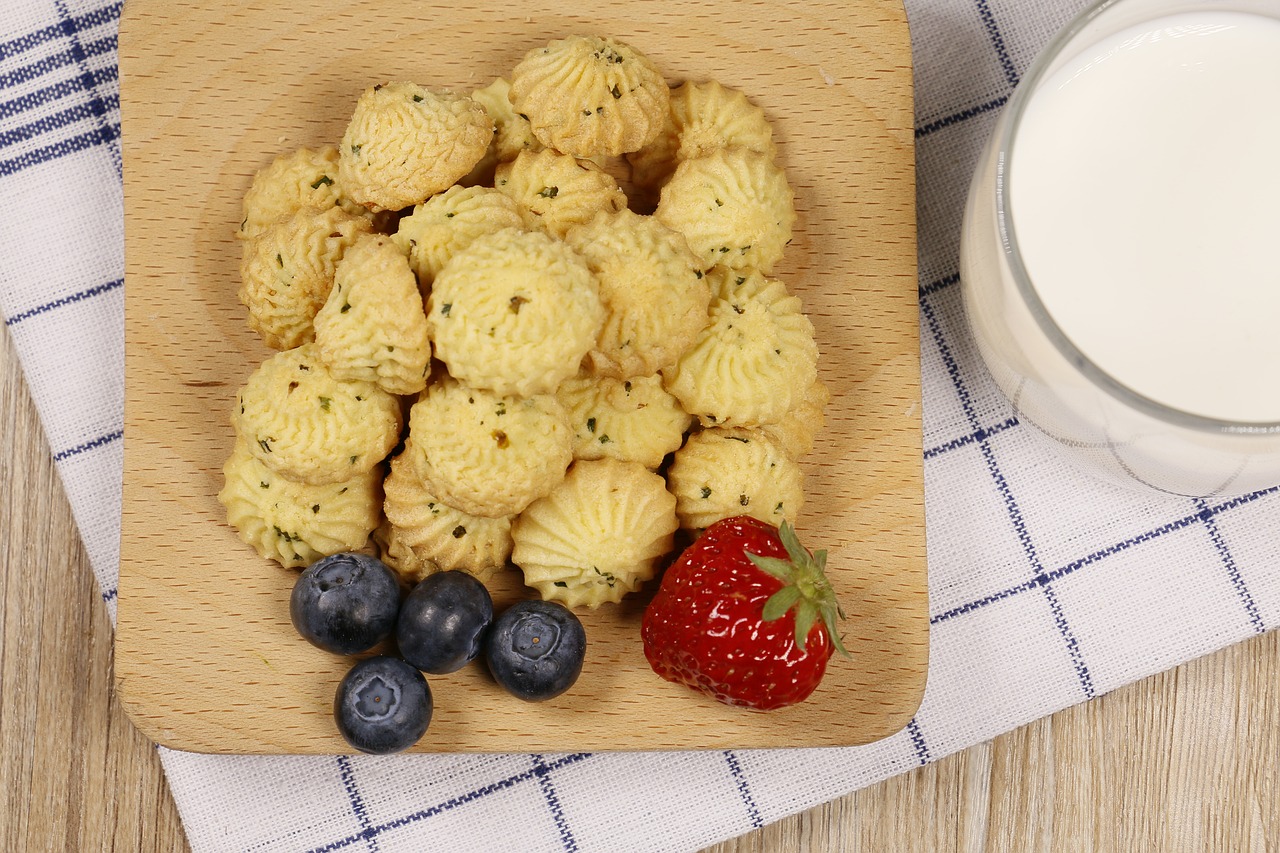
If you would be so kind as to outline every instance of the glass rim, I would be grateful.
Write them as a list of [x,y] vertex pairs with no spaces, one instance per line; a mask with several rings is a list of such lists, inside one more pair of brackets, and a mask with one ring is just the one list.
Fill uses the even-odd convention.
[[1243,436],[1280,434],[1280,421],[1238,421],[1197,414],[1162,403],[1135,390],[1106,372],[1079,349],[1056,322],[1041,299],[1022,259],[1012,215],[1009,188],[1012,179],[1011,158],[1017,130],[1031,96],[1051,65],[1089,24],[1115,6],[1124,4],[1126,0],[1099,0],[1080,13],[1052,38],[1036,57],[1006,103],[1007,120],[1003,122],[997,148],[995,192],[996,223],[1005,257],[1019,295],[1042,331],[1061,356],[1092,382],[1123,404],[1158,420],[1180,427],[1206,433]]

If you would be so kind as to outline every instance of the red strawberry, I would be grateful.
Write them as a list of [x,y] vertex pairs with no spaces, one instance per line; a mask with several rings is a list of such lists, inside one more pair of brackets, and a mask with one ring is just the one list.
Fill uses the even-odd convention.
[[755,518],[740,516],[715,522],[666,570],[656,595],[644,613],[641,630],[645,654],[654,671],[667,680],[682,683],[727,704],[767,710],[798,703],[810,695],[822,679],[833,647],[847,655],[836,632],[835,619],[845,617],[824,574],[825,550],[812,555],[798,542],[794,529],[784,522],[780,530]]

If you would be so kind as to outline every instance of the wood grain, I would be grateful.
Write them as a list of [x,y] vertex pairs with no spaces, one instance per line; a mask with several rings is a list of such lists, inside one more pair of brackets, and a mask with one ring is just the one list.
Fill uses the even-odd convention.
[[2,599],[0,645],[0,819],[0,851],[146,851],[176,853],[187,849],[175,808],[153,746],[131,725],[112,692],[112,635],[109,617],[80,541],[7,332],[0,341],[0,499],[0,595]]
[[[706,853],[917,853],[1058,853],[1249,851],[1271,853],[1280,850],[1280,768],[1280,633],[1272,632],[1042,720],[994,740],[710,848]],[[135,853],[183,853],[188,849],[153,746],[132,727],[111,692],[111,627],[66,503],[6,331],[0,330],[0,588],[0,805],[0,850]]]
[[[234,438],[228,420],[236,389],[266,355],[237,302],[240,201],[254,171],[282,152],[338,140],[358,92],[375,81],[410,78],[438,87],[475,88],[508,71],[525,51],[581,29],[615,35],[642,50],[674,81],[715,77],[748,93],[769,114],[796,199],[798,222],[779,276],[803,299],[822,348],[821,370],[834,398],[806,469],[808,503],[798,525],[807,540],[829,550],[832,581],[850,616],[846,642],[853,656],[830,667],[821,691],[799,706],[769,715],[744,714],[654,677],[637,642],[644,596],[582,614],[591,650],[575,689],[534,709],[497,690],[478,666],[432,682],[438,713],[419,751],[537,751],[845,745],[872,741],[902,728],[919,705],[927,667],[927,591],[924,531],[910,50],[905,17],[899,0],[814,3],[801,12],[782,0],[690,8],[675,2],[593,4],[589,19],[570,14],[563,2],[516,0],[501,17],[476,0],[404,13],[403,4],[377,0],[356,5],[331,0],[224,7],[201,2],[130,1],[121,24],[120,56],[125,168],[126,264],[126,401],[123,533],[116,671],[123,704],[150,738],[181,749],[236,753],[330,753],[348,751],[329,718],[333,691],[349,662],[307,646],[288,625],[286,601],[295,573],[261,559],[238,540],[215,498]],[[529,594],[510,571],[490,587],[499,603]]]

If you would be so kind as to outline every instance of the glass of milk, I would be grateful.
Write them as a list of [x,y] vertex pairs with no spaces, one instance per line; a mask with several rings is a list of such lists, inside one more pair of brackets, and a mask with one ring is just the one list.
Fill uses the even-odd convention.
[[966,207],[961,248],[961,284],[966,313],[983,360],[1021,418],[1090,470],[1112,481],[1197,497],[1236,495],[1280,484],[1280,101],[1280,1],[1180,2],[1172,0],[1107,0],[1083,13],[1044,50],[1010,98],[979,164]]

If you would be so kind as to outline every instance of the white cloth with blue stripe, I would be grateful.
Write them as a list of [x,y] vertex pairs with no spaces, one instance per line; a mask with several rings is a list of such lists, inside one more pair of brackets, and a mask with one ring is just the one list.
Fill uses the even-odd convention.
[[[909,0],[916,72],[921,308],[932,657],[925,703],[906,730],[878,744],[850,749],[641,754],[353,757],[216,757],[160,751],[191,844],[196,851],[492,849],[646,851],[695,849],[825,801],[1280,624],[1280,494],[1268,493],[1219,502],[1131,494],[1086,481],[1030,437],[985,375],[963,324],[957,284],[957,230],[970,170],[1000,108],[1037,50],[1084,3],[1016,0]],[[113,612],[118,550],[123,380],[122,216],[119,105],[115,49],[119,3],[99,0],[5,0],[0,29],[0,308],[17,350],[107,605]]]

